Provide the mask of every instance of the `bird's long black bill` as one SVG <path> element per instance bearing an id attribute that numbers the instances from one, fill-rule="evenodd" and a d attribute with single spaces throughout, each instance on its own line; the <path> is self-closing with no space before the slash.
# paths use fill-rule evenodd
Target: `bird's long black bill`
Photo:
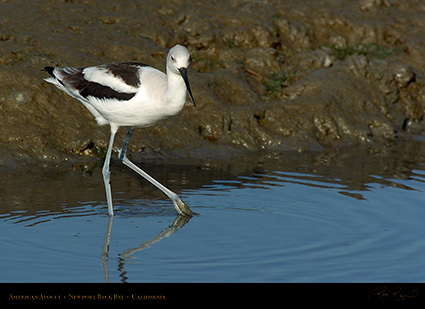
<path id="1" fill-rule="evenodd" d="M 195 107 L 196 107 L 196 105 L 192 95 L 190 86 L 187 75 L 187 68 L 180 68 L 178 69 L 186 85 L 189 96 L 191 100 Z"/>

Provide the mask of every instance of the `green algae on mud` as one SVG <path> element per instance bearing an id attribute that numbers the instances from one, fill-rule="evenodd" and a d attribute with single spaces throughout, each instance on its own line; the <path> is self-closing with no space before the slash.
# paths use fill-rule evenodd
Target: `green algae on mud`
<path id="1" fill-rule="evenodd" d="M 216 5 L 210 2 L 164 1 L 124 2 L 102 1 L 102 6 L 96 1 L 3 1 L 0 5 L 3 18 L 0 24 L 0 118 L 0 165 L 33 160 L 64 160 L 87 156 L 100 157 L 108 142 L 109 128 L 97 126 L 90 113 L 76 101 L 43 82 L 45 75 L 41 68 L 47 65 L 80 66 L 126 61 L 142 61 L 163 70 L 168 48 L 178 43 L 188 46 L 193 56 L 189 77 L 198 108 L 187 106 L 179 116 L 150 128 L 136 130 L 129 148 L 136 160 L 195 159 L 223 158 L 263 152 L 306 151 L 364 145 L 392 145 L 400 140 L 420 137 L 424 134 L 425 92 L 425 47 L 423 43 L 425 7 L 414 0 L 400 2 L 362 1 L 357 2 L 325 1 L 271 1 L 264 3 L 245 1 L 227 1 Z M 114 150 L 118 151 L 124 132 L 119 132 Z"/>

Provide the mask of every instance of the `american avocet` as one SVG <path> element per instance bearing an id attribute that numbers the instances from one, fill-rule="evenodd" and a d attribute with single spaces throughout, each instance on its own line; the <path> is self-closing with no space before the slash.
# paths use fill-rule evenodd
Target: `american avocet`
<path id="1" fill-rule="evenodd" d="M 44 68 L 52 77 L 46 78 L 45 80 L 79 101 L 93 114 L 99 125 L 109 124 L 111 132 L 110 139 L 102 171 L 105 187 L 109 214 L 113 216 L 113 207 L 110 180 L 110 161 L 115 134 L 121 125 L 129 127 L 119 154 L 119 159 L 125 164 L 165 193 L 173 202 L 175 208 L 180 215 L 193 216 L 192 210 L 181 200 L 177 194 L 168 189 L 130 161 L 125 154 L 134 127 L 148 127 L 162 120 L 177 114 L 183 109 L 186 99 L 186 90 L 192 102 L 196 106 L 191 91 L 186 72 L 190 62 L 190 54 L 187 48 L 178 44 L 170 49 L 166 59 L 166 74 L 152 67 L 139 63 L 115 63 L 83 68 L 67 67 L 63 68 L 49 67 Z"/>

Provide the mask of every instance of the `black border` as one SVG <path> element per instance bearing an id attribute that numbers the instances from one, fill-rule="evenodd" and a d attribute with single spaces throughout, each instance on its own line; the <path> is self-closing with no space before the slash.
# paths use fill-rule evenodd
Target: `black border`
<path id="1" fill-rule="evenodd" d="M 317 304 L 353 305 L 378 304 L 387 305 L 391 304 L 416 305 L 425 304 L 425 285 L 421 283 L 369 283 L 365 284 L 361 283 L 244 283 L 157 283 L 123 284 L 119 283 L 107 284 L 95 284 L 15 283 L 1 283 L 0 303 L 5 304 L 9 307 L 27 305 L 61 305 L 106 304 L 146 305 L 150 307 L 158 305 L 183 305 L 190 304 L 201 305 L 224 304 L 248 305 L 259 304 L 283 305 L 290 304 L 304 304 L 308 305 Z"/>

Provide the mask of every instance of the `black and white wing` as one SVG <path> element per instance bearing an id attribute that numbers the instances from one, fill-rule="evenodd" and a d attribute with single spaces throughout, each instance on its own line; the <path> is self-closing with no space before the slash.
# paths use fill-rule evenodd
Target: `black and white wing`
<path id="1" fill-rule="evenodd" d="M 52 67 L 46 67 L 44 68 L 52 77 L 45 80 L 54 84 L 59 88 L 74 97 L 80 100 L 95 98 L 99 99 L 128 100 L 134 97 L 141 83 L 140 76 L 140 69 L 147 66 L 143 64 L 134 62 L 129 62 L 125 63 L 115 63 L 83 68 L 69 67 L 64 68 Z"/>

